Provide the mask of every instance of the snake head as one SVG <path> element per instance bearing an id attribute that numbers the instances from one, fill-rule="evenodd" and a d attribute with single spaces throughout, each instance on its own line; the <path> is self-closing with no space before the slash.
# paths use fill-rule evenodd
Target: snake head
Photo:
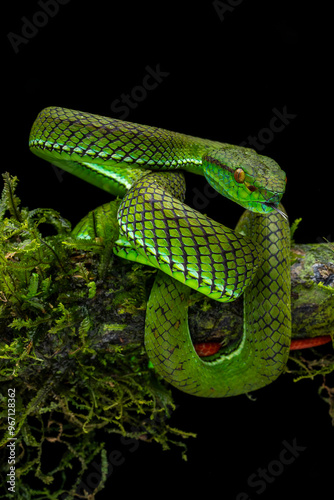
<path id="1" fill-rule="evenodd" d="M 219 150 L 211 151 L 202 158 L 205 178 L 216 191 L 247 209 L 257 213 L 267 213 L 277 209 L 285 190 L 286 180 L 286 174 L 273 159 L 260 155 L 253 150 L 248 148 L 233 146 L 227 146 Z"/>

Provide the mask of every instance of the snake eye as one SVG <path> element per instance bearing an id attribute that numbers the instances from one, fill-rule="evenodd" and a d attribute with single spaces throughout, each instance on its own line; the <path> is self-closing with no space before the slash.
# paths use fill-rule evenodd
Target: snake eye
<path id="1" fill-rule="evenodd" d="M 245 179 L 245 173 L 243 169 L 241 168 L 237 168 L 234 172 L 234 177 L 236 182 L 241 183 L 243 183 Z"/>

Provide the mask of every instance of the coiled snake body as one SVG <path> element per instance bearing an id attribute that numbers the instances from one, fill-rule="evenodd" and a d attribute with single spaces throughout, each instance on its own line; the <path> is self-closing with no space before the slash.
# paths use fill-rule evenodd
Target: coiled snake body
<path id="1" fill-rule="evenodd" d="M 152 266 L 159 270 L 148 303 L 145 327 L 145 347 L 154 367 L 166 380 L 179 389 L 190 394 L 207 397 L 220 397 L 236 395 L 258 389 L 274 381 L 284 370 L 288 357 L 291 331 L 290 298 L 289 224 L 279 204 L 285 189 L 285 174 L 272 159 L 260 155 L 250 149 L 193 137 L 156 128 L 57 107 L 50 107 L 41 111 L 32 127 L 29 145 L 34 153 L 50 162 L 115 195 L 124 196 L 117 215 L 120 234 L 114 251 L 118 256 Z M 225 302 L 234 300 L 244 291 L 244 330 L 242 338 L 236 349 L 210 361 L 203 360 L 195 352 L 188 328 L 187 308 L 191 289 L 195 289 L 218 301 Z M 185 186 L 182 170 L 202 175 L 222 195 L 250 210 L 235 231 L 227 228 L 184 204 Z"/>

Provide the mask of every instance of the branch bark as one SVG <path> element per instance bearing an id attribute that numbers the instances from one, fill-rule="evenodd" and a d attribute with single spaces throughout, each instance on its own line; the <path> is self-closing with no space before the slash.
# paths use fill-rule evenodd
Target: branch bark
<path id="1" fill-rule="evenodd" d="M 334 249 L 328 242 L 319 244 L 308 244 L 294 245 L 291 252 L 291 296 L 292 318 L 292 339 L 314 337 L 330 334 L 334 329 Z M 189 307 L 189 324 L 194 343 L 214 341 L 228 344 L 238 339 L 242 335 L 243 321 L 243 314 L 242 297 L 235 302 L 222 304 L 207 298 L 198 293 L 194 292 L 191 298 L 191 303 Z M 101 322 L 100 327 L 105 334 L 101 337 L 108 343 L 119 344 L 143 342 L 144 336 L 145 310 L 145 302 L 139 307 L 131 303 L 132 292 L 128 290 L 129 296 L 124 288 L 124 303 L 112 308 L 107 322 Z M 148 298 L 151 282 L 154 276 L 154 271 L 148 269 L 149 279 L 139 285 L 138 281 L 133 279 L 133 275 L 118 269 L 117 274 L 121 273 L 130 280 L 137 289 L 132 293 L 143 294 Z M 114 261 L 114 269 L 125 264 Z M 116 293 L 116 304 L 119 299 Z"/>

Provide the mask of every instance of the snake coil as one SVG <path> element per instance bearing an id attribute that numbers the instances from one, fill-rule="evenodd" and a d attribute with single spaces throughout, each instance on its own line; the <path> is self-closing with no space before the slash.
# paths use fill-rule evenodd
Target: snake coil
<path id="1" fill-rule="evenodd" d="M 288 358 L 291 332 L 290 299 L 289 224 L 279 204 L 285 189 L 285 174 L 274 160 L 260 155 L 250 149 L 198 138 L 153 127 L 131 123 L 64 108 L 50 107 L 40 112 L 32 127 L 29 143 L 34 154 L 123 199 L 118 214 L 120 235 L 114 250 L 118 256 L 155 267 L 158 271 L 148 302 L 145 326 L 145 344 L 148 355 L 158 373 L 171 384 L 189 394 L 206 397 L 222 397 L 248 393 L 271 383 L 283 372 Z M 189 331 L 187 314 L 190 290 L 194 289 L 217 301 L 225 302 L 233 300 L 244 293 L 244 329 L 242 339 L 234 351 L 206 362 L 196 354 Z M 220 194 L 248 209 L 235 230 L 230 229 L 198 212 L 184 203 L 185 185 L 183 170 L 204 176 Z M 87 219 L 73 231 L 78 237 L 84 229 Z M 106 211 L 105 206 L 96 210 Z"/>

